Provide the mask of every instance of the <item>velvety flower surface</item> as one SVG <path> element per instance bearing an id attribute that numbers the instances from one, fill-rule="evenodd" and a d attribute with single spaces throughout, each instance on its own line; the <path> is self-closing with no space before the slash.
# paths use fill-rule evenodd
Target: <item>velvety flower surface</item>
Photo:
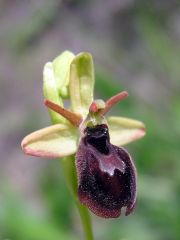
<path id="1" fill-rule="evenodd" d="M 43 75 L 43 91 L 45 99 L 45 105 L 48 107 L 53 125 L 32 133 L 25 137 L 21 143 L 23 151 L 27 154 L 35 156 L 52 158 L 63 157 L 63 161 L 69 161 L 75 158 L 69 158 L 66 156 L 75 156 L 77 174 L 78 178 L 78 187 L 77 191 L 80 201 L 89 208 L 92 212 L 101 217 L 110 218 L 119 217 L 122 207 L 126 207 L 126 215 L 132 212 L 136 201 L 136 170 L 133 162 L 128 152 L 121 147 L 130 142 L 137 140 L 145 135 L 145 127 L 143 123 L 136 120 L 113 116 L 105 119 L 104 115 L 117 103 L 127 97 L 127 92 L 122 92 L 112 97 L 106 101 L 93 99 L 94 81 L 94 72 L 92 56 L 88 53 L 81 53 L 75 56 L 73 53 L 66 51 L 56 58 L 53 62 L 49 62 L 45 65 Z M 68 109 L 64 108 L 63 101 L 68 99 L 70 104 Z"/>
<path id="2" fill-rule="evenodd" d="M 136 170 L 129 154 L 124 149 L 111 144 L 107 125 L 102 124 L 94 127 L 87 127 L 81 140 L 76 156 L 76 164 L 78 173 L 79 185 L 78 192 L 80 200 L 83 203 L 97 215 L 106 218 L 114 218 L 120 216 L 121 210 L 122 207 L 126 207 L 126 215 L 132 212 L 135 205 L 136 197 Z"/>

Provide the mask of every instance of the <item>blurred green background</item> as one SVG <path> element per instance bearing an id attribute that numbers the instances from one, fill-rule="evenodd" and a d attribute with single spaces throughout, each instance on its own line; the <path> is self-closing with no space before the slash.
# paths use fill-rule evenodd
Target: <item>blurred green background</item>
<path id="1" fill-rule="evenodd" d="M 180 127 L 180 7 L 178 1 L 158 0 L 147 1 L 139 0 L 113 0 L 109 1 L 97 0 L 70 0 L 64 1 L 50 0 L 7 0 L 0 3 L 0 154 L 0 240 L 70 240 L 83 239 L 83 234 L 78 213 L 64 182 L 63 173 L 60 168 L 58 160 L 48 160 L 26 156 L 21 152 L 20 143 L 25 135 L 50 124 L 49 116 L 46 109 L 43 105 L 42 86 L 42 70 L 45 62 L 52 60 L 63 51 L 68 49 L 76 53 L 83 51 L 90 51 L 94 57 L 96 74 L 96 86 L 95 93 L 96 97 L 106 99 L 122 90 L 126 90 L 131 94 L 129 98 L 114 108 L 111 113 L 118 115 L 134 118 L 144 121 L 147 127 L 147 133 L 146 138 L 126 146 L 135 160 L 138 171 L 138 203 L 134 215 L 113 220 L 105 220 L 92 215 L 95 236 L 95 240 L 180 240 L 180 234 Z"/>

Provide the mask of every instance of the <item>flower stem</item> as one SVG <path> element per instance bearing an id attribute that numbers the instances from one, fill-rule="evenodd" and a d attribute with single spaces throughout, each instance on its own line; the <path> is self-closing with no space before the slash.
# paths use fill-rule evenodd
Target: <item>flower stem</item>
<path id="1" fill-rule="evenodd" d="M 89 212 L 87 208 L 81 204 L 77 196 L 77 178 L 75 166 L 75 156 L 68 156 L 70 157 L 65 157 L 62 159 L 60 161 L 66 180 L 68 186 L 74 198 L 80 215 L 82 224 L 83 226 L 85 238 L 85 240 L 91 240 L 95 239 L 93 237 L 92 226 Z"/>
<path id="2" fill-rule="evenodd" d="M 95 239 L 93 237 L 92 226 L 90 216 L 88 209 L 79 202 L 79 199 L 76 203 L 78 208 L 82 223 L 84 231 L 85 239 L 87 240 L 91 240 Z"/>

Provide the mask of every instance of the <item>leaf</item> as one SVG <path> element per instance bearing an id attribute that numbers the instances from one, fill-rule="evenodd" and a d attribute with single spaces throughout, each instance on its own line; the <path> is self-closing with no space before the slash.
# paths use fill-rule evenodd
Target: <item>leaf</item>
<path id="1" fill-rule="evenodd" d="M 28 135 L 24 138 L 21 144 L 23 150 L 26 154 L 34 156 L 43 157 L 48 157 L 52 158 L 68 156 L 73 154 L 76 152 L 77 148 L 77 142 L 78 136 L 77 129 L 74 128 L 68 125 L 62 124 L 55 124 L 55 125 L 39 130 Z"/>
<path id="2" fill-rule="evenodd" d="M 89 112 L 89 108 L 93 100 L 94 80 L 94 70 L 92 56 L 88 53 L 84 52 L 77 55 L 73 60 L 70 67 L 70 80 L 69 85 L 70 97 L 72 105 L 72 109 L 73 111 L 81 114 L 85 118 Z"/>
<path id="3" fill-rule="evenodd" d="M 135 120 L 127 118 L 120 117 L 116 117 L 112 116 L 107 119 L 109 127 L 110 139 L 111 143 L 117 146 L 121 146 L 136 140 L 143 137 L 145 134 L 145 126 L 142 122 Z"/>

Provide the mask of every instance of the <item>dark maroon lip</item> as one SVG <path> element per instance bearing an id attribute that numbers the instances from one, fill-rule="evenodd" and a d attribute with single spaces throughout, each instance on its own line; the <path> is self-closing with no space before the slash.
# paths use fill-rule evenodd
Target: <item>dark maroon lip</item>
<path id="1" fill-rule="evenodd" d="M 92 128 L 87 127 L 85 133 L 80 142 L 76 157 L 76 164 L 78 176 L 78 195 L 81 202 L 89 208 L 92 212 L 101 217 L 108 218 L 115 218 L 120 216 L 121 210 L 122 207 L 126 207 L 126 215 L 130 214 L 134 208 L 136 200 L 136 170 L 133 162 L 130 156 L 126 150 L 113 145 L 110 142 L 108 129 L 106 125 L 102 124 L 103 125 L 98 125 Z"/>

